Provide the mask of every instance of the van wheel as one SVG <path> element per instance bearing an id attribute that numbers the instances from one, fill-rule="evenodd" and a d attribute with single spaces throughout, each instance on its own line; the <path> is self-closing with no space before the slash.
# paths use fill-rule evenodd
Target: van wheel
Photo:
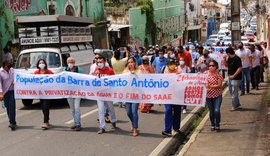
<path id="1" fill-rule="evenodd" d="M 28 106 L 32 105 L 33 101 L 33 99 L 23 99 L 22 102 L 24 106 Z"/>

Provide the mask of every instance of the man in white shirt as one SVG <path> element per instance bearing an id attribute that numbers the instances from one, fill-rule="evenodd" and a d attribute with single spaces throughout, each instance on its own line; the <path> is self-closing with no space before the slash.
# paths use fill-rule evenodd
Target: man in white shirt
<path id="1" fill-rule="evenodd" d="M 257 50 L 256 50 L 254 45 L 250 45 L 249 48 L 251 52 L 253 62 L 252 60 L 251 80 L 252 88 L 258 90 L 259 90 L 260 74 L 260 62 L 262 58 L 261 52 Z"/>
<path id="2" fill-rule="evenodd" d="M 252 69 L 252 57 L 251 53 L 249 49 L 243 47 L 243 43 L 241 42 L 239 42 L 238 45 L 238 50 L 234 53 L 241 59 L 242 63 L 242 79 L 240 87 L 241 88 L 241 92 L 240 96 L 244 95 L 245 93 L 245 81 L 246 83 L 246 92 L 249 93 L 250 89 L 250 72 Z"/>

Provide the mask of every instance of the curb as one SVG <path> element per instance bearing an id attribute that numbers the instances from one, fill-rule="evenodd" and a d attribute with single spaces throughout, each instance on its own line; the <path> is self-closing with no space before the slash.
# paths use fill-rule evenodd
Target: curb
<path id="1" fill-rule="evenodd" d="M 173 133 L 173 136 L 168 138 L 165 138 L 149 155 L 150 156 L 163 156 L 167 155 L 174 154 L 173 151 L 174 152 L 178 149 L 182 142 L 186 139 L 186 135 L 188 134 L 193 121 L 200 117 L 205 108 L 206 107 L 195 107 L 181 122 L 180 131 L 184 133 L 181 134 Z M 223 90 L 227 87 L 227 83 L 225 82 L 223 82 L 222 86 L 222 90 Z"/>

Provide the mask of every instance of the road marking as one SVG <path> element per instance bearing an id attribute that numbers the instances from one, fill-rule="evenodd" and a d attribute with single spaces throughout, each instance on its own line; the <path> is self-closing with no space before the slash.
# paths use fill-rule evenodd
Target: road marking
<path id="1" fill-rule="evenodd" d="M 97 108 L 93 110 L 82 115 L 81 114 L 81 119 L 82 119 L 98 111 L 98 108 Z M 69 124 L 73 123 L 74 120 L 72 119 L 66 122 L 65 123 L 65 124 Z"/>
<path id="2" fill-rule="evenodd" d="M 0 116 L 3 116 L 7 114 L 7 112 L 3 112 L 5 113 L 1 113 Z M 19 109 L 16 109 L 16 113 L 18 110 Z"/>
<path id="3" fill-rule="evenodd" d="M 206 122 L 208 121 L 209 117 L 209 111 L 205 116 L 201 122 L 195 130 L 194 133 L 193 133 L 188 141 L 183 147 L 180 151 L 178 155 L 178 156 L 182 156 L 187 152 L 191 145 L 195 142 L 198 135 L 202 130 Z M 228 86 L 222 94 L 222 97 L 224 97 L 229 90 L 228 88 Z"/>

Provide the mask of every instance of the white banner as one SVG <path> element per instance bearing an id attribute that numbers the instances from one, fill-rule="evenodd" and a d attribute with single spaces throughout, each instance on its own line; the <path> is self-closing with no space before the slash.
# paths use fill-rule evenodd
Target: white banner
<path id="1" fill-rule="evenodd" d="M 225 55 L 227 54 L 215 53 L 210 53 L 209 56 L 212 60 L 213 59 L 218 62 L 219 68 L 220 69 L 228 70 L 227 69 L 227 68 L 225 64 L 224 55 Z"/>
<path id="2" fill-rule="evenodd" d="M 15 72 L 15 99 L 55 99 L 73 97 L 79 97 L 84 99 L 88 99 L 110 101 L 132 102 L 139 103 L 171 104 L 199 106 L 204 106 L 206 97 L 206 89 L 205 85 L 207 81 L 207 75 L 203 74 L 138 74 L 140 75 L 132 74 L 124 74 L 104 77 L 100 78 L 89 75 L 66 72 L 50 75 L 37 75 Z"/>

